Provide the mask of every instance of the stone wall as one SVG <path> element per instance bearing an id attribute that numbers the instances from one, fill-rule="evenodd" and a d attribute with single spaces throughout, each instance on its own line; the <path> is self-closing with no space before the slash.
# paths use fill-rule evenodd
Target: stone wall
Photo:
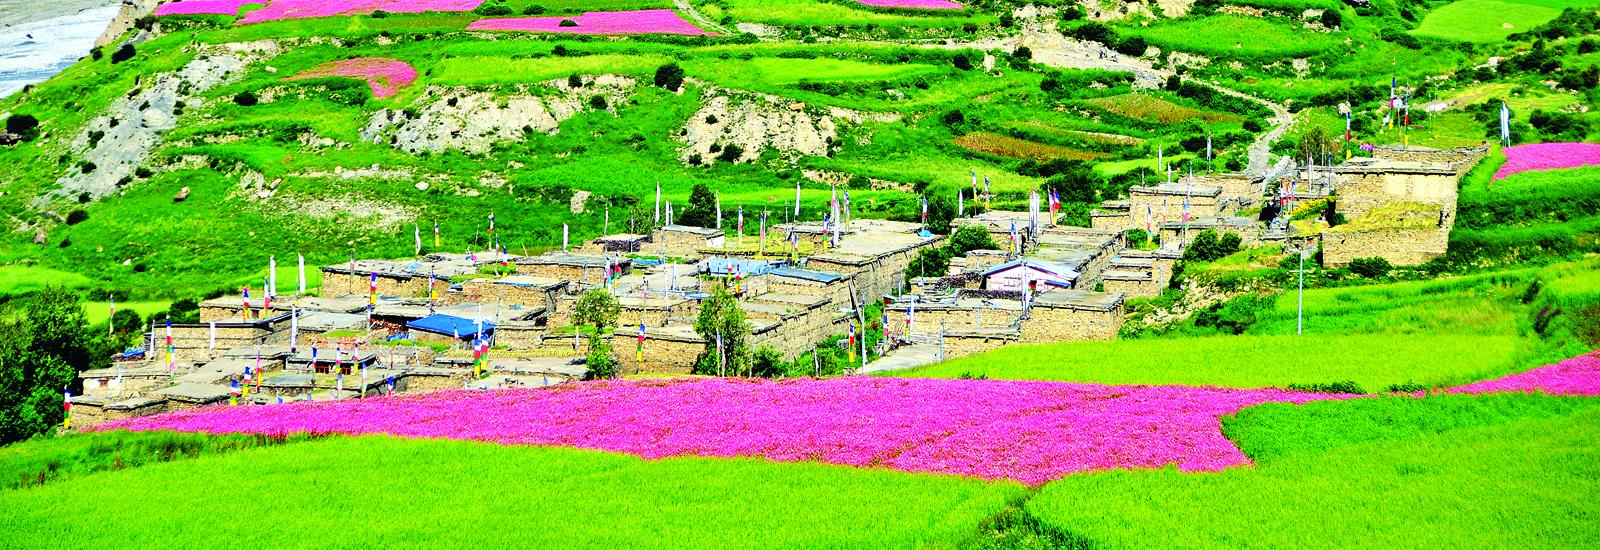
<path id="1" fill-rule="evenodd" d="M 650 253 L 659 253 L 663 252 L 669 255 L 684 256 L 698 256 L 698 249 L 705 247 L 716 248 L 721 246 L 725 238 L 721 236 L 710 236 L 688 231 L 666 231 L 657 229 L 652 236 L 652 242 L 644 250 Z"/>
<path id="2" fill-rule="evenodd" d="M 947 308 L 929 309 L 920 305 L 916 310 L 912 331 L 917 333 L 938 334 L 941 328 L 946 332 L 965 332 L 983 329 L 1000 329 L 1014 327 L 1021 312 L 1014 310 L 991 308 Z M 897 319 L 903 327 L 907 311 L 906 305 L 897 303 L 886 307 L 892 326 Z"/>
<path id="3" fill-rule="evenodd" d="M 1241 197 L 1254 199 L 1262 195 L 1260 185 L 1247 175 L 1236 173 L 1223 173 L 1219 174 L 1197 174 L 1193 176 L 1196 185 L 1201 185 L 1220 188 L 1222 191 L 1220 197 Z"/>
<path id="4" fill-rule="evenodd" d="M 1132 217 L 1129 211 L 1119 211 L 1095 211 L 1091 213 L 1091 228 L 1096 229 L 1120 231 L 1125 231 L 1137 227 L 1132 224 Z M 1142 228 L 1143 224 L 1136 226 Z"/>
<path id="5" fill-rule="evenodd" d="M 547 328 L 531 321 L 513 321 L 497 324 L 495 332 L 494 341 L 496 345 L 506 346 L 509 350 L 519 351 L 536 349 L 540 347 L 542 341 L 547 332 Z"/>
<path id="6" fill-rule="evenodd" d="M 1207 228 L 1216 230 L 1219 236 L 1230 232 L 1239 235 L 1241 242 L 1241 247 L 1246 248 L 1257 247 L 1263 245 L 1263 228 L 1259 223 L 1245 226 L 1214 226 L 1210 227 L 1194 226 L 1189 227 L 1186 240 L 1184 227 L 1163 226 L 1160 231 L 1162 243 L 1187 243 Z"/>
<path id="7" fill-rule="evenodd" d="M 1149 221 L 1151 226 L 1158 226 L 1164 221 L 1182 220 L 1184 196 L 1180 195 L 1146 194 L 1130 194 L 1129 199 L 1130 204 L 1128 228 L 1146 228 L 1147 206 L 1151 217 Z M 1190 197 L 1190 206 L 1191 218 L 1216 216 L 1218 212 L 1218 197 L 1195 195 Z M 1163 208 L 1163 200 L 1167 202 Z"/>
<path id="8" fill-rule="evenodd" d="M 110 421 L 153 415 L 168 411 L 167 400 L 153 399 L 130 405 L 106 402 L 74 402 L 71 412 L 72 422 L 75 429 L 87 428 Z"/>
<path id="9" fill-rule="evenodd" d="M 370 274 L 360 274 L 354 275 L 342 272 L 332 272 L 324 269 L 321 296 L 334 297 L 353 295 L 365 296 L 369 294 Z M 378 295 L 398 297 L 425 297 L 427 293 L 427 276 L 401 278 L 386 276 L 380 273 L 377 278 Z"/>
<path id="10" fill-rule="evenodd" d="M 1020 342 L 1035 343 L 1080 340 L 1108 340 L 1116 337 L 1123 322 L 1123 305 L 1119 303 L 1110 311 L 1100 311 L 1058 308 L 1032 307 L 1028 317 L 1022 321 Z"/>
<path id="11" fill-rule="evenodd" d="M 396 393 L 410 394 L 425 393 L 449 389 L 461 389 L 471 377 L 473 371 L 468 367 L 467 369 L 452 369 L 447 372 L 431 373 L 408 373 L 397 381 Z"/>
<path id="12" fill-rule="evenodd" d="M 586 267 L 578 265 L 543 264 L 526 264 L 518 263 L 514 265 L 517 273 L 578 283 L 598 283 L 604 280 L 604 267 Z"/>
<path id="13" fill-rule="evenodd" d="M 621 372 L 627 374 L 647 372 L 687 374 L 691 371 L 694 361 L 705 348 L 705 342 L 685 339 L 668 339 L 647 335 L 644 346 L 643 361 L 636 360 L 637 332 L 625 332 L 614 333 L 612 341 L 614 353 L 619 362 Z"/>
<path id="14" fill-rule="evenodd" d="M 1158 285 L 1149 273 L 1139 273 L 1140 277 L 1118 276 L 1108 276 L 1103 282 L 1103 291 L 1108 292 L 1121 292 L 1131 297 L 1148 297 L 1158 295 L 1163 285 Z"/>
<path id="15" fill-rule="evenodd" d="M 1447 251 L 1449 229 L 1427 228 L 1423 229 L 1381 230 L 1358 232 L 1325 232 L 1322 236 L 1323 262 L 1327 267 L 1342 267 L 1359 258 L 1382 257 L 1395 266 L 1407 266 L 1418 265 L 1443 255 Z"/>
<path id="16" fill-rule="evenodd" d="M 549 291 L 535 286 L 522 286 L 507 284 L 497 284 L 488 279 L 463 282 L 461 292 L 450 293 L 447 302 L 452 303 L 514 304 L 526 307 L 545 308 L 547 311 L 554 308 L 555 295 L 562 292 L 558 289 Z"/>
<path id="17" fill-rule="evenodd" d="M 739 291 L 736 296 L 757 296 L 770 292 L 769 276 L 743 274 L 738 282 L 737 286 Z M 699 291 L 709 294 L 720 288 L 725 288 L 731 292 L 735 285 L 732 277 L 722 276 L 715 277 L 698 277 Z"/>
<path id="18" fill-rule="evenodd" d="M 1458 175 L 1462 175 L 1486 155 L 1489 150 L 1488 146 L 1451 149 L 1439 149 L 1404 147 L 1377 147 L 1372 153 L 1373 159 L 1416 162 L 1432 164 L 1449 164 L 1456 168 Z"/>
<path id="19" fill-rule="evenodd" d="M 987 352 L 1008 345 L 1018 343 L 1018 338 L 1016 334 L 969 332 L 967 333 L 945 333 L 943 341 L 943 350 L 945 359 L 952 359 Z"/>
<path id="20" fill-rule="evenodd" d="M 830 284 L 794 278 L 769 276 L 768 287 L 768 293 L 789 294 L 827 298 L 832 302 L 837 304 L 841 303 L 846 304 L 850 303 L 849 279 L 842 279 Z"/>
<path id="21" fill-rule="evenodd" d="M 1438 205 L 1447 215 L 1448 220 L 1454 220 L 1457 200 L 1457 178 L 1453 173 L 1440 171 L 1430 172 L 1363 172 L 1343 172 L 1339 174 L 1343 181 L 1338 187 L 1337 210 L 1348 219 L 1353 220 L 1383 205 L 1394 202 L 1412 202 Z"/>

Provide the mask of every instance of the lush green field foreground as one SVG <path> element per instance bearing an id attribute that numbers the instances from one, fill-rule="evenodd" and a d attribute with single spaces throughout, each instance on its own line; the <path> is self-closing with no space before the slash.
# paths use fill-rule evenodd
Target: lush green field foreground
<path id="1" fill-rule="evenodd" d="M 35 486 L 63 481 L 102 471 L 127 469 L 155 463 L 175 461 L 227 453 L 240 450 L 310 440 L 305 436 L 279 438 L 249 434 L 212 435 L 195 433 L 119 431 L 66 437 L 44 437 L 0 448 L 0 490 Z"/>
<path id="2" fill-rule="evenodd" d="M 682 458 L 653 461 L 601 452 L 450 441 L 364 437 L 327 439 L 105 473 L 35 488 L 0 492 L 0 533 L 8 534 L 0 546 L 34 548 L 69 546 L 77 548 L 138 547 L 189 548 L 409 547 L 488 548 L 836 548 L 958 546 L 977 534 L 977 525 L 1022 498 L 1026 490 L 1018 484 L 813 464 L 776 464 L 758 460 Z"/>
<path id="3" fill-rule="evenodd" d="M 1173 384 L 1252 388 L 1353 381 L 1368 391 L 1381 391 L 1391 385 L 1413 383 L 1434 387 L 1498 376 L 1512 371 L 1523 341 L 1514 336 L 1348 334 L 1308 334 L 1304 335 L 1251 335 L 1070 342 L 1055 344 L 1008 346 L 994 351 L 895 374 L 899 376 L 944 378 L 976 375 L 993 379 L 1043 380 L 1111 384 Z"/>
<path id="4" fill-rule="evenodd" d="M 1044 487 L 1025 509 L 1045 525 L 1069 531 L 1078 542 L 1101 547 L 1416 548 L 1600 548 L 1600 444 L 1600 400 L 1529 395 L 1504 395 L 1483 398 L 1463 396 L 1374 398 L 1293 406 L 1264 405 L 1224 420 L 1225 429 L 1257 463 L 1256 467 L 1205 474 L 1180 473 L 1172 469 L 1137 472 L 1120 471 L 1071 476 Z"/>

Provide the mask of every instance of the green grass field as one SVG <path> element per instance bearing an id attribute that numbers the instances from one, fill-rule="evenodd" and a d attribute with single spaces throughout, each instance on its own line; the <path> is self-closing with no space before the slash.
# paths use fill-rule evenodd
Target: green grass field
<path id="1" fill-rule="evenodd" d="M 325 439 L 95 474 L 27 490 L 0 491 L 0 532 L 9 533 L 7 545 L 41 548 L 69 540 L 77 547 L 154 546 L 193 548 L 226 544 L 254 547 L 375 546 L 634 548 L 910 547 L 955 546 L 975 535 L 978 523 L 1025 496 L 1018 484 L 813 464 L 780 464 L 748 459 L 677 458 L 654 461 L 600 452 L 451 441 L 362 437 Z"/>
<path id="2" fill-rule="evenodd" d="M 1230 15 L 1220 15 L 1202 19 L 1194 18 L 1160 19 L 1146 27 L 1130 26 L 1122 28 L 1122 32 L 1143 37 L 1147 42 L 1162 47 L 1218 57 L 1269 60 L 1320 54 L 1338 45 L 1341 40 L 1336 34 L 1316 33 L 1300 29 L 1298 25 L 1284 20 Z"/>
<path id="3" fill-rule="evenodd" d="M 1102 548 L 1144 547 L 1159 539 L 1164 546 L 1249 548 L 1444 547 L 1516 547 L 1534 542 L 1546 548 L 1591 548 L 1600 543 L 1600 504 L 1593 497 L 1600 485 L 1600 400 L 1513 395 L 1490 397 L 1398 397 L 1255 407 L 1224 421 L 1225 429 L 1257 465 L 1201 475 L 1173 470 L 1108 472 L 1066 477 L 1045 487 L 1025 508 L 1046 525 L 1072 533 L 1074 541 Z"/>
<path id="4" fill-rule="evenodd" d="M 1563 8 L 1593 6 L 1592 0 L 1458 0 L 1432 10 L 1412 33 L 1419 36 L 1466 42 L 1483 43 L 1501 41 L 1511 34 L 1529 31 L 1559 15 Z"/>

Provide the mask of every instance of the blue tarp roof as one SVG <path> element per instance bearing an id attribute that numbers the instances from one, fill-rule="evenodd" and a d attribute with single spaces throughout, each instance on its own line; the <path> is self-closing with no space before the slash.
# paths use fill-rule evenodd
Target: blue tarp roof
<path id="1" fill-rule="evenodd" d="M 998 273 L 1022 266 L 1025 264 L 1030 267 L 1066 278 L 1074 278 L 1078 276 L 1078 272 L 1055 263 L 1028 258 L 1024 258 L 993 266 L 983 272 L 983 276 L 987 277 Z"/>
<path id="2" fill-rule="evenodd" d="M 478 330 L 478 324 L 473 320 L 455 316 L 440 314 L 434 314 L 406 323 L 409 328 L 442 335 L 451 335 L 462 338 L 475 336 Z M 485 321 L 482 325 L 483 330 L 486 334 L 495 328 L 492 322 Z"/>
<path id="3" fill-rule="evenodd" d="M 789 267 L 779 267 L 771 271 L 771 274 L 784 277 L 788 277 L 824 283 L 831 283 L 839 280 L 843 277 L 837 274 Z"/>
<path id="4" fill-rule="evenodd" d="M 707 260 L 705 265 L 706 273 L 714 275 L 725 275 L 735 272 L 745 275 L 761 275 L 771 272 L 773 268 L 781 264 L 781 262 L 752 260 L 729 258 L 712 258 Z"/>

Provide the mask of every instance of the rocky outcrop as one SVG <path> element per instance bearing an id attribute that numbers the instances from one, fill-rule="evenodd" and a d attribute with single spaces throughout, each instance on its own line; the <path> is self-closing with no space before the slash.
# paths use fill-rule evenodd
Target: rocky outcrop
<path id="1" fill-rule="evenodd" d="M 247 66 L 256 59 L 277 53 L 277 47 L 272 41 L 230 44 L 206 48 L 177 72 L 157 74 L 145 80 L 136 90 L 122 96 L 109 107 L 107 112 L 91 119 L 71 145 L 82 153 L 80 162 L 66 175 L 58 179 L 59 188 L 52 196 L 88 194 L 94 199 L 117 192 L 120 183 L 126 181 L 160 141 L 160 134 L 176 126 L 175 107 L 181 102 L 191 109 L 203 103 L 202 92 L 239 78 Z"/>
<path id="2" fill-rule="evenodd" d="M 740 152 L 734 162 L 749 162 L 758 158 L 769 148 L 777 151 L 781 157 L 791 161 L 803 156 L 827 156 L 838 135 L 841 124 L 858 124 L 868 120 L 897 121 L 899 115 L 879 115 L 834 108 L 813 107 L 785 98 L 763 94 L 707 86 L 703 91 L 703 106 L 687 120 L 679 135 L 685 146 L 679 156 L 687 163 L 697 156 L 705 163 L 713 162 L 730 145 L 736 146 Z"/>
<path id="3" fill-rule="evenodd" d="M 412 109 L 385 109 L 373 114 L 360 138 L 365 142 L 388 143 L 398 149 L 412 153 L 453 149 L 474 153 L 486 152 L 496 142 L 522 140 L 527 132 L 557 133 L 560 122 L 594 106 L 589 103 L 594 96 L 604 97 L 608 106 L 624 101 L 638 84 L 634 78 L 612 75 L 584 77 L 581 87 L 570 87 L 566 79 L 555 80 L 506 92 L 473 91 L 465 88 L 430 86 L 417 101 L 420 107 Z"/>

